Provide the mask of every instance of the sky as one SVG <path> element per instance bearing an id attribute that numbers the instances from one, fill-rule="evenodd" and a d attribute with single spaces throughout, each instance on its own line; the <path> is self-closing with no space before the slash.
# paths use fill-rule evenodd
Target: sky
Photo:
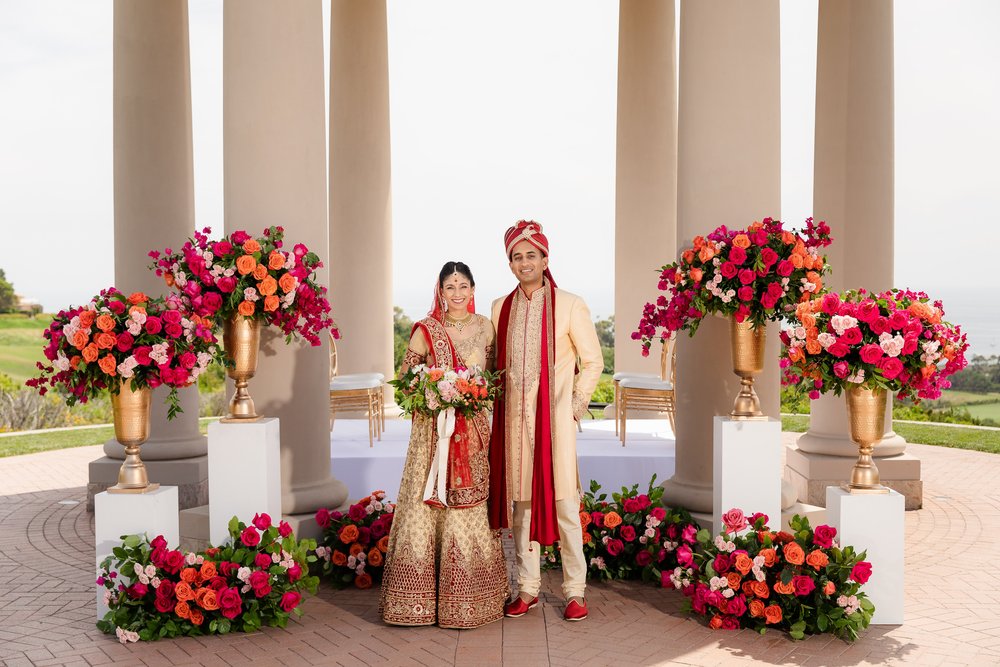
<path id="1" fill-rule="evenodd" d="M 498 5 L 450 0 L 418 3 L 388 0 L 394 239 L 394 302 L 414 317 L 424 313 L 438 268 L 447 260 L 464 260 L 474 270 L 481 307 L 513 285 L 502 249 L 502 232 L 520 217 L 542 221 L 552 246 L 551 266 L 559 285 L 586 297 L 595 316 L 611 315 L 613 296 L 617 3 L 600 0 L 513 1 Z M 0 266 L 20 294 L 39 300 L 48 311 L 83 302 L 113 281 L 112 51 L 112 0 L 0 0 L 0 230 Z M 895 3 L 896 284 L 951 294 L 1000 289 L 993 260 L 980 261 L 968 249 L 1000 246 L 1000 76 L 999 3 L 988 0 L 909 0 Z M 811 214 L 817 0 L 782 0 L 782 211 L 766 213 L 797 225 Z M 222 228 L 222 0 L 189 0 L 196 225 Z M 324 32 L 328 32 L 328 2 L 324 3 Z M 447 242 L 430 243 L 442 231 Z"/>

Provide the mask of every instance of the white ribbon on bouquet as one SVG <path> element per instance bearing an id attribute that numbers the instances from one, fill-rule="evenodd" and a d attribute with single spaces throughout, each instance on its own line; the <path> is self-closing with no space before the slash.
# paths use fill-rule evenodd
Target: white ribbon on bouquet
<path id="1" fill-rule="evenodd" d="M 447 506 L 447 491 L 446 486 L 450 440 L 455 431 L 456 417 L 454 408 L 448 408 L 437 414 L 437 426 L 438 438 L 435 454 L 431 464 L 423 496 L 424 502 L 434 497 L 435 486 L 437 490 L 437 498 L 443 505 Z"/>

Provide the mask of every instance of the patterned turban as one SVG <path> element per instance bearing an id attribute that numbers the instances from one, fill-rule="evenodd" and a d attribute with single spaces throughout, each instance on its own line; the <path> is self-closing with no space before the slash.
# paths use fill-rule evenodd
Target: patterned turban
<path id="1" fill-rule="evenodd" d="M 542 232 L 542 227 L 538 222 L 521 220 L 516 225 L 509 228 L 504 235 L 504 239 L 506 251 L 509 261 L 513 249 L 516 244 L 525 240 L 529 242 L 537 248 L 547 257 L 549 254 L 549 245 L 547 237 Z"/>

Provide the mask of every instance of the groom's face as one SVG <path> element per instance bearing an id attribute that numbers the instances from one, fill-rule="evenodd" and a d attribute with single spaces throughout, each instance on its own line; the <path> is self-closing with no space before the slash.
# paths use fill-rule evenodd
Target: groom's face
<path id="1" fill-rule="evenodd" d="M 548 259 L 538 248 L 527 240 L 522 240 L 513 247 L 509 264 L 512 272 L 523 287 L 535 287 L 542 284 L 543 273 L 548 265 Z"/>

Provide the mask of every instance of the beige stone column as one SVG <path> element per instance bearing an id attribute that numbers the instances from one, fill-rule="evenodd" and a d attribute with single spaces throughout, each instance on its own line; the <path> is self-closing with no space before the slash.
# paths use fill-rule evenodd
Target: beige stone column
<path id="1" fill-rule="evenodd" d="M 275 3 L 268 0 L 227 0 L 224 6 L 224 185 L 226 233 L 243 228 L 257 235 L 272 224 L 285 227 L 288 250 L 299 241 L 323 256 L 328 248 L 324 123 L 325 119 L 322 14 L 320 0 L 301 0 L 291 3 Z M 329 417 L 328 343 L 314 348 L 304 341 L 286 345 L 279 331 L 267 328 L 262 338 L 260 365 L 249 387 L 259 414 L 280 419 L 283 511 L 287 515 L 304 515 L 299 533 L 316 527 L 309 515 L 320 507 L 339 507 L 347 498 L 346 486 L 331 476 Z M 317 276 L 322 284 L 329 280 L 325 267 Z"/>
<path id="2" fill-rule="evenodd" d="M 893 0 L 820 0 L 818 25 L 814 189 L 814 217 L 829 223 L 834 242 L 827 250 L 833 272 L 827 283 L 834 290 L 864 287 L 878 292 L 893 287 L 894 188 Z M 789 451 L 787 476 L 796 485 L 800 500 L 825 505 L 825 486 L 845 481 L 857 455 L 857 445 L 850 440 L 844 397 L 825 396 L 812 403 L 810 428 Z M 907 508 L 919 507 L 921 492 L 919 460 L 904 454 L 906 441 L 892 431 L 891 404 L 886 414 L 886 435 L 875 451 L 876 458 L 892 457 L 886 463 L 878 462 L 883 482 L 907 495 Z"/>
<path id="3" fill-rule="evenodd" d="M 654 345 L 648 358 L 642 357 L 639 344 L 631 339 L 645 304 L 657 299 L 658 268 L 676 256 L 677 198 L 677 108 L 675 38 L 675 3 L 671 0 L 630 0 L 620 3 L 617 116 L 615 250 L 615 367 L 618 371 L 658 373 L 660 356 Z"/>
<path id="4" fill-rule="evenodd" d="M 678 182 L 677 245 L 687 247 L 695 235 L 707 233 L 721 224 L 738 228 L 767 216 L 780 216 L 780 145 L 779 2 L 771 0 L 750 3 L 737 0 L 712 0 L 681 5 L 678 133 Z M 693 339 L 682 334 L 677 343 L 677 442 L 675 475 L 664 483 L 666 502 L 701 512 L 712 512 L 712 453 L 713 417 L 729 413 L 740 384 L 731 369 L 727 320 L 707 317 Z M 755 384 L 765 413 L 778 417 L 777 327 L 769 327 L 767 369 Z"/>
<path id="5" fill-rule="evenodd" d="M 187 3 L 181 0 L 146 2 L 139 0 L 115 0 L 114 9 L 113 117 L 114 121 L 114 242 L 115 284 L 122 292 L 142 291 L 154 295 L 166 292 L 165 283 L 147 268 L 149 250 L 177 247 L 195 231 L 190 80 Z M 167 391 L 161 387 L 153 392 L 150 439 L 141 448 L 152 481 L 179 486 L 180 507 L 196 506 L 207 499 L 206 443 L 198 428 L 199 397 L 196 387 L 179 391 L 183 414 L 169 422 L 163 401 Z M 116 481 L 124 449 L 113 439 L 104 446 L 106 457 L 90 463 L 89 497 Z"/>
<path id="6" fill-rule="evenodd" d="M 389 378 L 393 375 L 391 178 L 387 33 L 385 0 L 331 0 L 329 187 L 330 225 L 329 250 L 333 308 L 343 337 L 337 342 L 340 373 L 379 372 Z M 386 400 L 391 402 L 393 393 L 386 391 Z"/>

